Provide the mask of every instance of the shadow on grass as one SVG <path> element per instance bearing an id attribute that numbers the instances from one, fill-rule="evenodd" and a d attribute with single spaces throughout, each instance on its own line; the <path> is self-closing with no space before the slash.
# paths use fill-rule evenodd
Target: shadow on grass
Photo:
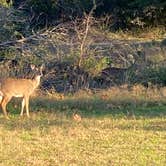
<path id="1" fill-rule="evenodd" d="M 19 117 L 20 107 L 17 107 L 15 111 L 13 105 L 20 103 L 21 102 L 17 100 L 10 104 L 9 103 L 8 109 L 10 112 L 11 119 L 7 120 L 2 117 L 0 120 L 0 125 L 2 125 L 9 130 L 18 129 L 32 130 L 33 128 L 37 127 L 42 129 L 46 129 L 50 127 L 50 126 L 54 126 L 68 128 L 76 124 L 73 120 L 72 116 L 76 113 L 82 116 L 82 118 L 93 119 L 100 119 L 104 118 L 132 120 L 136 121 L 140 119 L 154 119 L 158 117 L 159 121 L 150 122 L 146 125 L 141 128 L 145 130 L 166 131 L 166 121 L 161 120 L 166 118 L 166 103 L 162 102 L 152 101 L 147 102 L 140 100 L 136 102 L 135 101 L 126 99 L 127 100 L 103 100 L 98 98 L 88 99 L 90 98 L 74 99 L 70 99 L 62 100 L 58 101 L 54 99 L 44 98 L 33 98 L 30 103 L 30 112 L 32 116 L 29 120 L 25 114 L 23 118 Z M 129 130 L 134 128 L 131 122 L 131 125 L 118 125 L 117 127 L 122 130 Z"/>
<path id="2" fill-rule="evenodd" d="M 18 129 L 18 130 L 20 129 L 31 130 L 36 127 L 41 129 L 48 128 L 51 126 L 61 126 L 59 127 L 64 126 L 62 127 L 66 126 L 70 126 L 70 122 L 68 121 L 61 121 L 56 119 L 52 120 L 42 119 L 36 119 L 38 118 L 34 119 L 30 118 L 31 119 L 23 118 L 25 119 L 21 118 L 18 121 L 18 117 L 14 118 L 10 118 L 10 120 L 5 120 L 4 118 L 2 119 L 1 120 L 0 124 L 2 124 L 9 130 Z"/>
<path id="3" fill-rule="evenodd" d="M 149 120 L 151 121 L 147 121 L 144 123 L 143 121 L 139 122 L 136 120 L 132 121 L 128 121 L 128 123 L 120 124 L 115 125 L 115 127 L 119 129 L 119 130 L 132 131 L 130 132 L 135 131 L 139 131 L 143 130 L 145 131 L 160 132 L 165 132 L 166 130 L 166 120 L 160 119 L 154 119 L 153 121 Z"/>
<path id="4" fill-rule="evenodd" d="M 58 114 L 63 114 L 69 117 L 74 113 L 77 113 L 87 118 L 99 118 L 108 117 L 110 116 L 114 118 L 131 118 L 133 117 L 137 119 L 142 118 L 166 117 L 166 102 L 160 101 L 148 101 L 140 100 L 136 101 L 136 102 L 131 99 L 113 100 L 103 100 L 99 98 L 90 99 L 86 98 L 76 99 L 69 99 L 57 101 L 58 100 L 48 99 L 41 99 L 39 98 L 32 101 L 32 106 L 34 111 L 46 111 Z"/>

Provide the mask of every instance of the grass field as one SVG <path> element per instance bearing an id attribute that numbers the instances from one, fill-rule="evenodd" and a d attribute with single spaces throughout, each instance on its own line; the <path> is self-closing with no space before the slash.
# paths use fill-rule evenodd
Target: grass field
<path id="1" fill-rule="evenodd" d="M 128 165 L 126 166 L 135 165 L 158 165 L 162 166 L 166 165 L 166 100 L 163 98 L 155 98 L 155 96 L 147 98 L 142 97 L 136 98 L 129 96 L 124 97 L 116 95 L 116 98 L 108 96 L 111 91 L 107 91 L 104 93 L 100 93 L 100 95 L 95 95 L 80 93 L 75 96 L 66 97 L 62 100 L 58 100 L 53 97 L 36 97 L 31 100 L 30 108 L 31 117 L 30 119 L 26 118 L 26 114 L 23 118 L 19 117 L 20 108 L 15 105 L 19 101 L 15 101 L 7 107 L 10 111 L 10 120 L 5 120 L 2 114 L 0 116 L 0 166 L 22 166 L 26 165 L 37 166 L 59 166 L 78 165 L 82 166 L 89 165 L 107 166 L 114 165 Z M 75 119 L 74 115 L 79 115 L 80 119 Z"/>

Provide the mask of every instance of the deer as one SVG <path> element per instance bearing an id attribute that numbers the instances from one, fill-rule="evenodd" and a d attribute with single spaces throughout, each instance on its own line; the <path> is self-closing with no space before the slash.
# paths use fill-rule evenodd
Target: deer
<path id="1" fill-rule="evenodd" d="M 9 119 L 6 108 L 7 105 L 13 97 L 20 97 L 22 98 L 21 111 L 20 116 L 23 116 L 24 111 L 24 107 L 26 107 L 26 113 L 28 118 L 30 117 L 29 110 L 29 99 L 32 94 L 35 90 L 39 86 L 41 78 L 43 75 L 42 71 L 43 69 L 43 65 L 40 66 L 40 68 L 35 67 L 35 65 L 31 65 L 31 69 L 36 72 L 35 76 L 33 79 L 19 78 L 9 78 L 11 77 L 2 80 L 0 83 L 0 102 L 2 109 L 4 115 L 6 119 Z"/>

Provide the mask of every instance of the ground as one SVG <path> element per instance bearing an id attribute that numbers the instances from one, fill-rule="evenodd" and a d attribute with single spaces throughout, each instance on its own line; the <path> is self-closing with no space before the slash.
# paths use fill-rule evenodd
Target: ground
<path id="1" fill-rule="evenodd" d="M 30 104 L 31 110 L 31 118 L 29 119 L 25 115 L 23 118 L 19 117 L 19 107 L 15 105 L 19 101 L 15 101 L 8 106 L 10 113 L 10 120 L 6 120 L 1 113 L 0 118 L 0 165 L 4 166 L 27 165 L 38 166 L 49 165 L 49 166 L 60 165 L 113 165 L 165 165 L 166 161 L 166 103 L 164 98 L 143 99 L 139 97 L 132 100 L 132 98 L 121 98 L 121 96 L 114 99 L 108 96 L 109 89 L 108 91 L 99 95 L 85 95 L 85 93 L 81 92 L 77 99 L 72 96 L 63 99 L 59 99 L 52 97 L 34 97 Z"/>

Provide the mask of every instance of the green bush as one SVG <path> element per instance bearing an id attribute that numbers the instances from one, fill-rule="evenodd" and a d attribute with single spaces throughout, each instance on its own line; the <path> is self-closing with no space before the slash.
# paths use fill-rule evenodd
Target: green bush
<path id="1" fill-rule="evenodd" d="M 96 0 L 97 8 L 94 13 L 96 17 L 100 17 L 106 15 L 111 15 L 110 23 L 110 28 L 118 29 L 125 28 L 129 28 L 127 29 L 138 27 L 142 28 L 144 26 L 153 26 L 160 25 L 165 26 L 166 22 L 166 2 L 161 0 L 155 1 L 157 0 L 117 0 L 119 1 L 111 0 Z M 73 19 L 77 17 L 82 17 L 84 14 L 84 12 L 88 12 L 92 9 L 93 5 L 93 0 L 65 0 L 61 1 L 57 0 L 13 0 L 13 4 L 17 9 L 19 6 L 23 6 L 28 10 L 32 17 L 30 17 L 32 25 L 37 25 L 41 27 L 59 23 L 61 21 L 67 21 Z"/>
<path id="2" fill-rule="evenodd" d="M 149 83 L 154 85 L 158 85 L 165 86 L 166 84 L 166 67 L 162 66 L 155 67 L 153 66 L 149 66 L 151 67 L 146 67 L 143 71 L 135 73 L 134 72 L 131 79 L 133 80 L 130 82 L 135 83 L 141 83 L 145 85 L 148 85 Z"/>

